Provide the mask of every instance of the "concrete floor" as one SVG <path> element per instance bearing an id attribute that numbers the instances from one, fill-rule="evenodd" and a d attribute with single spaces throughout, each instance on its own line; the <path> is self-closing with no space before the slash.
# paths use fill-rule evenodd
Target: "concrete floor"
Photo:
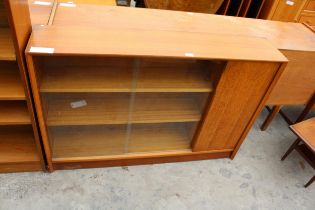
<path id="1" fill-rule="evenodd" d="M 54 209 L 58 210 L 67 209 L 157 209 L 169 210 L 202 209 L 283 209 L 315 209 L 315 183 L 306 190 L 303 186 L 314 173 L 312 168 L 294 152 L 283 162 L 279 161 L 282 155 L 295 138 L 283 120 L 279 116 L 274 122 L 267 132 L 260 132 L 259 126 L 268 112 L 264 111 L 249 134 L 236 158 L 232 161 L 228 159 L 200 161 L 181 163 L 109 168 L 57 171 L 51 174 L 45 173 L 28 173 L 0 174 L 0 210 L 19 209 Z"/>

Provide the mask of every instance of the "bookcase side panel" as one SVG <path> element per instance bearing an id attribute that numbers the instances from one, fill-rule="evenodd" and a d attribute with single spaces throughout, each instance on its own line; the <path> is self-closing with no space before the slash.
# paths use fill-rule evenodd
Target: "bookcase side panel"
<path id="1" fill-rule="evenodd" d="M 247 131 L 252 121 L 257 117 L 256 113 L 258 109 L 262 107 L 269 89 L 271 88 L 271 84 L 275 79 L 279 69 L 280 65 L 279 63 L 269 62 L 252 62 L 230 61 L 220 77 L 213 97 L 203 121 L 193 146 L 193 151 L 205 151 L 229 149 L 234 149 L 243 136 L 243 133 Z"/>

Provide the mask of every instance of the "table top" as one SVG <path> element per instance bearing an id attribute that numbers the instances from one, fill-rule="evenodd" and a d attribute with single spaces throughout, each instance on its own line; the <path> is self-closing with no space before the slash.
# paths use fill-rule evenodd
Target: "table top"
<path id="1" fill-rule="evenodd" d="M 315 34 L 307 27 L 300 23 L 292 23 L 245 18 L 187 12 L 152 9 L 133 8 L 123 7 L 116 7 L 85 4 L 79 4 L 74 7 L 62 7 L 58 6 L 54 21 L 54 26 L 96 26 L 99 28 L 119 28 L 143 30 L 180 31 L 199 33 L 224 34 L 258 37 L 266 39 L 276 47 L 281 50 L 287 50 L 310 51 L 315 52 Z"/>
<path id="2" fill-rule="evenodd" d="M 280 53 L 277 49 L 264 39 L 260 38 L 244 36 L 219 35 L 215 34 L 170 31 L 150 30 L 120 29 L 106 29 L 98 27 L 76 27 L 78 26 L 68 27 L 56 26 L 52 25 L 34 29 L 29 41 L 26 52 L 33 54 L 41 54 L 46 52 L 36 49 L 51 48 L 50 51 L 57 55 L 79 55 L 126 56 L 157 57 L 184 58 L 188 59 L 223 60 L 260 61 L 279 62 L 287 62 L 287 58 Z"/>
<path id="3" fill-rule="evenodd" d="M 315 117 L 310 119 L 290 126 L 291 130 L 306 144 L 315 152 Z"/>

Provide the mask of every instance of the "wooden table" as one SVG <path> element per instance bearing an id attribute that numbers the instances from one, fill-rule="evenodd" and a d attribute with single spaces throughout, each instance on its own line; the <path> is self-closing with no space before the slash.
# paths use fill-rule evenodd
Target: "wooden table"
<path id="1" fill-rule="evenodd" d="M 298 139 L 292 144 L 288 150 L 284 155 L 282 158 L 283 161 L 294 149 L 298 151 L 301 156 L 315 169 L 315 118 L 313 118 L 290 126 L 291 130 L 298 136 Z M 306 187 L 307 187 L 312 184 L 315 180 L 315 175 L 314 175 L 305 186 Z"/>

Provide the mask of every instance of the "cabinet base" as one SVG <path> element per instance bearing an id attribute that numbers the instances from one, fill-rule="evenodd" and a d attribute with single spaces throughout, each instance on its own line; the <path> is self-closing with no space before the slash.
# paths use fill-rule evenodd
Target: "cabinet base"
<path id="1" fill-rule="evenodd" d="M 53 162 L 53 168 L 55 169 L 49 171 L 58 170 L 64 170 L 84 168 L 96 168 L 103 167 L 126 166 L 136 165 L 155 164 L 164 163 L 179 162 L 192 161 L 212 159 L 223 158 L 230 158 L 233 151 L 223 151 L 221 152 L 211 152 L 193 153 L 189 153 L 177 155 L 162 156 L 150 157 L 140 157 L 120 159 L 102 160 L 98 160 L 82 162 L 83 161 L 61 162 Z"/>
<path id="2" fill-rule="evenodd" d="M 43 171 L 43 169 L 40 162 L 26 162 L 22 163 L 10 163 L 0 164 L 0 173 L 6 173 L 23 172 L 28 172 Z"/>

